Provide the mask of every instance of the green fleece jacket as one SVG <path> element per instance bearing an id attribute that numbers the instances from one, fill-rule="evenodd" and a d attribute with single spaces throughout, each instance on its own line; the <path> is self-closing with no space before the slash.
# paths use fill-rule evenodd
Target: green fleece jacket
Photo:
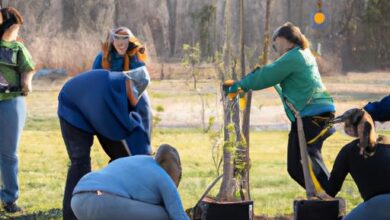
<path id="1" fill-rule="evenodd" d="M 288 117 L 292 121 L 296 121 L 291 111 L 286 104 L 286 100 L 294 106 L 300 113 L 301 117 L 317 115 L 327 112 L 334 112 L 335 108 L 333 104 L 333 100 L 322 83 L 318 68 L 315 58 L 309 49 L 302 50 L 299 47 L 295 47 L 287 52 L 271 64 L 256 69 L 239 82 L 239 86 L 245 91 L 254 90 L 259 90 L 273 86 L 275 87 L 281 97 Z"/>

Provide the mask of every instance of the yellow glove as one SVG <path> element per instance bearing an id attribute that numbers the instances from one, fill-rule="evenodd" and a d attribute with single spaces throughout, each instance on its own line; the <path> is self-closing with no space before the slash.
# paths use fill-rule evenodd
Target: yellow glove
<path id="1" fill-rule="evenodd" d="M 231 80 L 226 80 L 223 84 L 223 91 L 224 91 L 226 96 L 228 96 L 229 100 L 233 100 L 239 93 L 243 93 L 244 91 L 241 87 L 239 81 Z"/>

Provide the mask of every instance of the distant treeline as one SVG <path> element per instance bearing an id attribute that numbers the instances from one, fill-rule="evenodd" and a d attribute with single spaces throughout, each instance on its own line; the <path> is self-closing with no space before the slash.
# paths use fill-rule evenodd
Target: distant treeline
<path id="1" fill-rule="evenodd" d="M 177 59 L 183 57 L 182 44 L 194 45 L 199 42 L 203 61 L 212 61 L 215 54 L 222 50 L 225 41 L 224 24 L 226 0 L 146 0 L 82 0 L 36 0 L 32 1 L 14 0 L 7 3 L 19 9 L 25 17 L 25 24 L 22 30 L 22 38 L 32 54 L 39 67 L 50 68 L 64 68 L 69 72 L 78 72 L 90 68 L 92 61 L 99 50 L 101 41 L 104 40 L 110 28 L 118 26 L 128 26 L 146 45 L 154 63 L 173 59 Z M 289 20 L 299 26 L 312 43 L 312 49 L 320 53 L 322 61 L 331 67 L 331 71 L 366 71 L 390 68 L 390 0 L 342 0 L 332 1 L 324 0 L 320 1 L 316 0 L 309 1 L 303 0 L 273 0 L 271 8 L 271 30 Z M 248 66 L 257 61 L 261 54 L 265 14 L 265 1 L 251 0 L 245 0 L 245 40 Z M 238 54 L 239 37 L 238 0 L 229 0 L 232 12 L 232 42 L 237 42 L 237 47 L 233 47 L 233 52 Z M 321 10 L 326 14 L 326 21 L 322 28 L 315 27 L 312 17 L 315 12 L 319 10 L 318 3 L 322 3 Z"/>

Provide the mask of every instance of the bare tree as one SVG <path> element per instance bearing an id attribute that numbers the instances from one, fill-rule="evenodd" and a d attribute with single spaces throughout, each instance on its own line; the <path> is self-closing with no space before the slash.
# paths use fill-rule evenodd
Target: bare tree
<path id="1" fill-rule="evenodd" d="M 195 46 L 191 46 L 187 44 L 184 44 L 183 46 L 183 50 L 184 56 L 182 60 L 182 62 L 186 67 L 190 68 L 190 74 L 193 79 L 193 86 L 195 90 L 197 88 L 198 72 L 197 67 L 200 63 L 200 48 L 199 43 L 196 43 Z"/>
<path id="2" fill-rule="evenodd" d="M 249 173 L 250 166 L 249 149 L 249 141 L 250 119 L 250 115 L 251 101 L 252 93 L 250 92 L 243 98 L 248 101 L 246 101 L 245 108 L 243 116 L 242 129 L 243 135 L 246 141 L 238 145 L 237 149 L 236 168 L 238 171 L 238 179 L 240 179 L 240 195 L 243 200 L 250 200 Z M 240 51 L 241 73 L 241 79 L 245 76 L 246 72 L 245 67 L 245 25 L 244 0 L 240 0 L 239 10 L 240 18 Z M 240 138 L 236 139 L 241 142 L 241 134 L 239 134 Z"/>
<path id="3" fill-rule="evenodd" d="M 177 6 L 177 0 L 167 0 L 167 7 L 169 15 L 169 20 L 168 24 L 169 32 L 170 52 L 170 56 L 174 56 L 176 47 L 176 24 Z"/>
<path id="4" fill-rule="evenodd" d="M 224 155 L 224 175 L 223 180 L 218 197 L 219 201 L 230 201 L 234 200 L 238 190 L 242 200 L 250 200 L 249 183 L 249 144 L 249 123 L 250 105 L 244 116 L 243 129 L 245 129 L 245 137 L 247 141 L 245 141 L 241 132 L 240 121 L 240 111 L 237 97 L 230 101 L 225 97 L 221 97 L 224 101 Z M 226 38 L 224 54 L 225 72 L 223 79 L 224 81 L 229 75 L 228 73 L 230 64 L 232 64 L 231 69 L 231 79 L 238 80 L 237 67 L 236 69 L 238 58 L 232 59 L 231 56 L 231 12 L 231 2 L 227 0 L 225 8 L 225 26 Z M 240 78 L 245 77 L 245 28 L 244 24 L 245 20 L 244 15 L 244 0 L 239 0 L 239 4 L 240 48 L 240 69 L 241 73 Z"/>
<path id="5" fill-rule="evenodd" d="M 290 21 L 291 21 L 292 17 L 292 11 L 291 4 L 291 0 L 286 0 L 287 4 L 287 20 Z"/>
<path id="6" fill-rule="evenodd" d="M 303 15 L 304 11 L 303 0 L 299 0 L 298 5 L 299 13 L 298 11 L 299 17 L 299 23 L 298 23 L 300 28 L 303 28 Z"/>
<path id="7" fill-rule="evenodd" d="M 264 29 L 263 48 L 263 53 L 261 63 L 262 65 L 266 65 L 268 61 L 268 57 L 270 40 L 270 15 L 272 0 L 267 0 L 266 5 L 265 24 Z"/>
<path id="8" fill-rule="evenodd" d="M 224 134 L 223 157 L 223 177 L 219 193 L 218 192 L 217 200 L 222 201 L 233 201 L 234 186 L 233 173 L 234 169 L 233 164 L 233 152 L 232 148 L 235 146 L 231 143 L 234 142 L 234 137 L 232 137 L 232 126 L 230 126 L 231 122 L 231 118 L 232 114 L 231 109 L 233 102 L 223 95 L 222 96 L 224 116 Z M 229 65 L 231 61 L 231 21 L 230 0 L 225 0 L 225 10 L 224 14 L 225 20 L 225 42 L 223 55 L 224 65 L 224 72 L 221 76 L 222 83 L 229 75 Z M 223 91 L 220 93 L 223 94 Z"/>
<path id="9" fill-rule="evenodd" d="M 4 8 L 9 6 L 8 5 L 9 0 L 0 0 L 0 8 Z"/>

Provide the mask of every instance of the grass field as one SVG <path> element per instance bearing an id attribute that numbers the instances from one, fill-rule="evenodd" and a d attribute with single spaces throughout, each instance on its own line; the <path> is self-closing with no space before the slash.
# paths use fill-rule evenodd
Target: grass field
<path id="1" fill-rule="evenodd" d="M 69 163 L 56 116 L 58 85 L 50 87 L 40 85 L 27 99 L 29 112 L 19 151 L 20 159 L 20 198 L 17 203 L 24 208 L 25 212 L 14 215 L 7 215 L 0 210 L 0 219 L 12 218 L 25 219 L 37 219 L 61 218 L 61 211 L 63 191 L 67 168 Z M 179 116 L 175 116 L 177 108 L 170 108 L 171 105 L 184 106 L 180 111 L 189 111 L 193 108 L 198 109 L 200 104 L 197 95 L 192 91 L 182 81 L 172 80 L 168 81 L 154 82 L 149 90 L 154 107 L 159 106 L 164 106 L 164 112 L 160 114 L 173 115 L 169 118 L 163 118 L 158 127 L 154 129 L 152 143 L 154 150 L 159 144 L 168 143 L 178 148 L 182 158 L 183 168 L 183 177 L 179 190 L 186 209 L 194 205 L 207 186 L 217 175 L 212 161 L 210 136 L 200 129 L 192 126 L 176 128 L 172 126 L 163 126 L 171 120 L 184 120 Z M 306 196 L 304 192 L 288 175 L 286 162 L 287 154 L 287 137 L 288 131 L 251 131 L 251 156 L 252 164 L 250 181 L 251 185 L 251 192 L 255 205 L 255 214 L 268 216 L 287 215 L 292 213 L 292 202 L 294 198 Z M 390 93 L 389 81 L 377 79 L 386 78 L 385 72 L 369 75 L 359 74 L 329 78 L 325 78 L 325 82 L 336 99 L 336 105 L 345 109 L 352 106 L 361 105 L 368 100 L 373 100 Z M 352 139 L 342 133 L 336 133 L 326 141 L 323 153 L 326 164 L 330 168 L 340 148 Z M 339 196 L 344 197 L 347 201 L 347 209 L 349 210 L 361 201 L 359 194 L 352 180 L 348 177 Z M 274 93 L 268 91 L 255 93 L 254 105 L 277 106 L 280 102 Z M 96 140 L 92 150 L 92 156 L 93 170 L 107 165 L 108 159 L 101 149 Z M 208 108 L 213 109 L 213 104 L 217 99 L 214 93 L 217 83 L 204 81 L 200 83 L 201 87 L 209 89 L 205 97 L 209 104 Z M 200 122 L 195 116 L 187 116 L 189 121 Z M 387 130 L 379 133 L 389 133 Z"/>

